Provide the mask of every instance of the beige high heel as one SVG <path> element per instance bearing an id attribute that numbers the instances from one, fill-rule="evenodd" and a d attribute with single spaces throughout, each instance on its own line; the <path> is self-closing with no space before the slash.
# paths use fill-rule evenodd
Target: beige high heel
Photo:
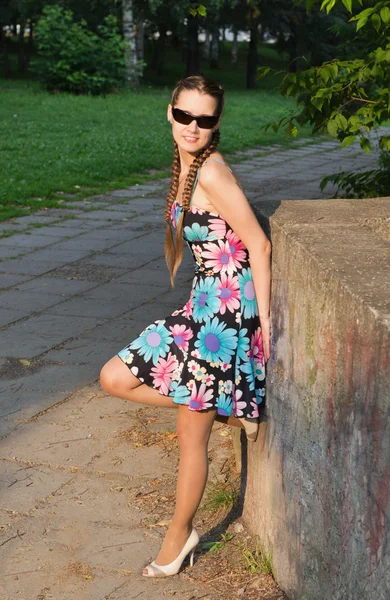
<path id="1" fill-rule="evenodd" d="M 247 440 L 251 442 L 255 442 L 257 438 L 259 427 L 259 422 L 256 420 L 250 420 L 243 418 L 239 418 L 239 419 L 243 425 L 244 428 L 246 433 Z"/>
<path id="2" fill-rule="evenodd" d="M 190 554 L 190 566 L 193 566 L 193 561 L 195 549 L 199 541 L 199 536 L 195 529 L 193 528 L 190 535 L 185 544 L 182 550 L 175 560 L 166 565 L 157 565 L 154 561 L 143 568 L 145 568 L 149 572 L 141 574 L 147 577 L 163 577 L 177 574 L 183 562 L 189 552 Z"/>

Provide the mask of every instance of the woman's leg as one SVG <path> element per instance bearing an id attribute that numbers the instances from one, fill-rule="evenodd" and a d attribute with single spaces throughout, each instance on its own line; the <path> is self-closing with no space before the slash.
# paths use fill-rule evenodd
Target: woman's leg
<path id="1" fill-rule="evenodd" d="M 176 502 L 174 514 L 160 551 L 155 560 L 156 564 L 165 565 L 171 562 L 178 556 L 191 532 L 193 519 L 202 498 L 208 477 L 208 444 L 211 431 L 216 414 L 216 409 L 210 409 L 206 411 L 193 411 L 184 405 L 179 405 L 177 423 L 177 431 L 180 449 L 180 455 L 176 494 Z"/>
<path id="2" fill-rule="evenodd" d="M 115 356 L 103 366 L 100 375 L 100 381 L 103 388 L 113 396 L 143 404 L 164 407 L 178 408 L 177 425 L 177 432 L 180 449 L 179 469 L 176 492 L 176 505 L 173 517 L 159 553 L 155 560 L 156 564 L 165 565 L 170 563 L 178 556 L 191 532 L 192 528 L 192 521 L 203 495 L 208 475 L 208 443 L 214 420 L 241 427 L 241 422 L 233 416 L 225 417 L 216 414 L 216 408 L 205 411 L 195 411 L 189 410 L 188 406 L 175 403 L 168 397 L 162 395 L 156 390 L 140 382 L 118 356 Z"/>
<path id="3" fill-rule="evenodd" d="M 100 382 L 104 390 L 117 397 L 143 404 L 163 407 L 178 408 L 180 405 L 172 401 L 169 397 L 162 395 L 155 389 L 140 382 L 131 372 L 127 365 L 116 355 L 102 367 L 100 374 Z M 220 415 L 216 415 L 215 420 L 222 423 L 243 428 L 243 426 L 239 419 L 232 415 L 228 417 Z"/>

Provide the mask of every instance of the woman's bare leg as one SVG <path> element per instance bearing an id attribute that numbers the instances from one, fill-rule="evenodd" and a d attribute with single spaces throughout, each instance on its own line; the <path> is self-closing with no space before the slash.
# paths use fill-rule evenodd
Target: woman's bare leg
<path id="1" fill-rule="evenodd" d="M 178 408 L 180 405 L 172 401 L 169 397 L 162 395 L 156 390 L 145 384 L 142 384 L 131 372 L 127 365 L 116 355 L 103 366 L 100 375 L 100 381 L 103 388 L 113 396 L 143 404 L 163 407 Z M 232 415 L 228 417 L 220 415 L 216 415 L 215 420 L 222 423 L 238 427 L 243 428 L 241 421 Z"/>
<path id="2" fill-rule="evenodd" d="M 100 381 L 103 388 L 113 396 L 152 406 L 178 408 L 177 425 L 177 431 L 180 449 L 179 469 L 177 483 L 175 512 L 158 555 L 155 559 L 156 564 L 165 565 L 170 563 L 178 556 L 191 532 L 193 519 L 202 498 L 208 477 L 208 443 L 214 419 L 227 424 L 242 427 L 241 422 L 233 416 L 227 417 L 216 414 L 216 408 L 205 411 L 191 411 L 187 406 L 174 403 L 169 397 L 162 395 L 156 390 L 142 383 L 133 375 L 128 366 L 116 355 L 103 366 L 100 375 Z"/>
<path id="3" fill-rule="evenodd" d="M 216 414 L 216 408 L 205 411 L 193 411 L 184 405 L 179 405 L 177 423 L 177 431 L 180 449 L 180 457 L 176 493 L 176 502 L 174 514 L 159 553 L 155 560 L 156 564 L 165 565 L 170 563 L 178 556 L 191 532 L 193 519 L 202 498 L 208 477 L 208 444 L 211 431 Z"/>

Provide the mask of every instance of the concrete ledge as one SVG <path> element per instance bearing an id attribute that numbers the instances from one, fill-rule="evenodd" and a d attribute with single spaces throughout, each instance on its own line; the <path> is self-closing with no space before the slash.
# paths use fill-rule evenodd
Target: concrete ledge
<path id="1" fill-rule="evenodd" d="M 384 600 L 390 597 L 390 543 L 389 534 L 390 498 L 390 397 L 389 346 L 390 310 L 389 234 L 390 197 L 366 200 L 281 201 L 269 220 L 273 247 L 272 266 L 273 275 L 272 290 L 271 357 L 267 366 L 267 393 L 263 418 L 257 443 L 248 446 L 247 486 L 243 516 L 254 533 L 259 534 L 264 550 L 271 553 L 275 579 L 292 600 Z"/>

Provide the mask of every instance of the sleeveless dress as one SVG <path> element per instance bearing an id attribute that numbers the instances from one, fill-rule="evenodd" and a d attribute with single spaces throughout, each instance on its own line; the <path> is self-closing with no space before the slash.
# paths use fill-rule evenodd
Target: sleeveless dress
<path id="1" fill-rule="evenodd" d="M 192 205 L 192 198 L 199 174 L 198 170 L 192 192 L 189 209 L 184 216 L 183 239 L 187 242 L 195 261 L 195 272 L 189 299 L 184 305 L 165 318 L 154 321 L 117 354 L 139 380 L 169 397 L 176 403 L 187 405 L 190 410 L 217 409 L 217 414 L 254 420 L 260 416 L 258 407 L 265 395 L 265 366 L 261 330 L 248 252 L 243 243 L 219 214 L 204 210 Z M 171 209 L 171 225 L 175 229 L 182 207 L 175 199 Z"/>

